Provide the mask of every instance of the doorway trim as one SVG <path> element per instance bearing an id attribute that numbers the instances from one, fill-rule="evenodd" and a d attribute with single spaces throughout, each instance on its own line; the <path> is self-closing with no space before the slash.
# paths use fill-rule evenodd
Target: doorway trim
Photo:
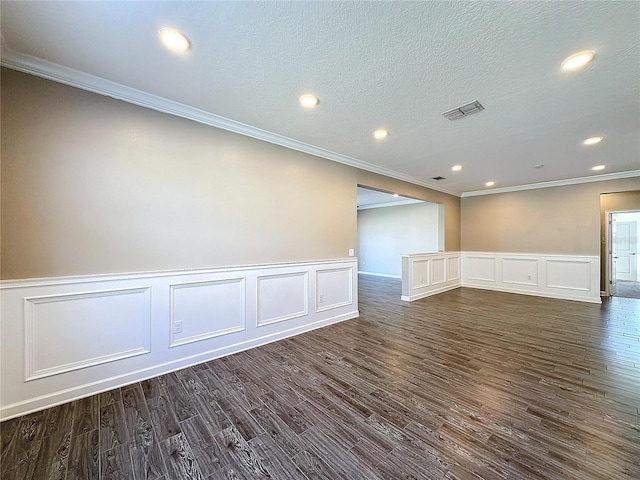
<path id="1" fill-rule="evenodd" d="M 604 292 L 606 296 L 611 296 L 611 284 L 612 250 L 611 225 L 612 225 L 612 215 L 620 213 L 640 213 L 640 210 L 636 209 L 630 209 L 628 210 L 606 210 L 605 213 L 606 228 L 605 235 L 605 251 L 606 255 L 605 276 L 605 288 Z"/>

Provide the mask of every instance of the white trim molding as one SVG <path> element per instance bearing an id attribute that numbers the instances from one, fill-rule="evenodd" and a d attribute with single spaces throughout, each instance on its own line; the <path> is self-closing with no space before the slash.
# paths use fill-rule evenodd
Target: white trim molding
<path id="1" fill-rule="evenodd" d="M 2 324 L 0 343 L 2 388 L 0 392 L 0 421 L 122 386 L 358 316 L 357 258 L 211 269 L 49 278 L 0 282 L 0 301 Z"/>
<path id="2" fill-rule="evenodd" d="M 513 186 L 475 191 L 470 191 L 462 193 L 461 197 L 467 197 L 505 193 L 528 190 L 547 188 L 571 185 L 604 181 L 637 177 L 640 177 L 640 170 L 632 170 L 623 172 L 596 175 L 537 183 Z"/>
<path id="3" fill-rule="evenodd" d="M 459 194 L 429 182 L 357 159 L 252 126 L 183 104 L 143 91 L 35 57 L 12 50 L 3 45 L 0 64 L 5 67 L 106 96 L 144 107 L 257 139 L 304 153 L 316 156 L 364 170 L 418 185 L 455 196 Z"/>
<path id="4" fill-rule="evenodd" d="M 460 278 L 460 252 L 438 252 L 434 253 L 410 254 L 402 255 L 402 294 L 401 299 L 405 301 L 413 301 L 460 287 L 461 283 Z"/>
<path id="5" fill-rule="evenodd" d="M 595 303 L 601 303 L 600 292 L 600 260 L 598 256 L 537 254 L 491 252 L 462 252 L 462 286 L 467 287 L 546 297 Z"/>
<path id="6" fill-rule="evenodd" d="M 640 176 L 640 170 L 598 175 L 492 189 L 459 193 L 431 182 L 303 142 L 249 125 L 118 83 L 10 49 L 3 42 L 0 58 L 0 65 L 12 69 L 109 97 L 239 134 L 364 170 L 400 180 L 459 197 L 476 196 L 601 181 Z"/>
<path id="7" fill-rule="evenodd" d="M 401 275 L 372 272 L 364 271 L 358 271 L 358 274 L 364 275 L 381 277 L 388 278 L 394 278 L 399 279 L 403 277 Z"/>

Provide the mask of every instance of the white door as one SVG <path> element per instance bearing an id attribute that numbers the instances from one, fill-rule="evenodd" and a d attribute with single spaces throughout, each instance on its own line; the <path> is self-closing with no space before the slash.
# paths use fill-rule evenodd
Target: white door
<path id="1" fill-rule="evenodd" d="M 637 281 L 637 222 L 625 221 L 617 221 L 615 226 L 614 239 L 613 243 L 614 247 L 614 256 L 617 256 L 616 263 L 617 261 L 616 277 L 618 280 Z"/>

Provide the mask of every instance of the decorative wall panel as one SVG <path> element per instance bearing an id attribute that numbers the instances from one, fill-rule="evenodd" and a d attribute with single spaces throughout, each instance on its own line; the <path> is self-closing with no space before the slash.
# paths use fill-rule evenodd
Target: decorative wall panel
<path id="1" fill-rule="evenodd" d="M 176 346 L 245 330 L 245 278 L 232 278 L 222 280 L 186 283 L 171 285 L 171 304 L 170 325 L 171 339 L 170 346 Z"/>
<path id="2" fill-rule="evenodd" d="M 150 287 L 130 288 L 24 298 L 25 350 L 25 379 L 30 380 L 66 372 L 149 352 L 150 346 Z"/>

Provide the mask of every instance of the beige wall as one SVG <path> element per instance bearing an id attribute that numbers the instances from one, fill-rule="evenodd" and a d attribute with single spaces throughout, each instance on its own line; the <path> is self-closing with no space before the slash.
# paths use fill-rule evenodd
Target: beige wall
<path id="1" fill-rule="evenodd" d="M 600 255 L 604 250 L 601 245 L 605 230 L 601 228 L 604 213 L 601 213 L 601 193 L 620 192 L 640 190 L 640 177 L 631 178 L 483 196 L 462 198 L 462 250 L 468 251 L 535 253 L 587 255 Z M 603 208 L 612 206 L 631 205 L 632 199 L 638 199 L 638 192 L 615 196 L 603 195 Z M 605 256 L 601 256 L 601 265 L 604 269 Z"/>
<path id="2" fill-rule="evenodd" d="M 0 278 L 7 279 L 211 267 L 342 258 L 356 245 L 356 185 L 361 184 L 445 205 L 445 237 L 447 250 L 460 249 L 460 198 L 326 160 L 7 69 L 2 69 L 1 263 Z"/>
<path id="3" fill-rule="evenodd" d="M 607 181 L 473 197 L 462 198 L 462 250 L 469 251 L 506 252 L 590 255 L 598 255 L 600 251 L 600 193 L 640 190 L 640 177 Z"/>
<path id="4" fill-rule="evenodd" d="M 460 198 L 458 197 L 399 180 L 370 172 L 362 170 L 357 170 L 357 181 L 358 185 L 392 193 L 397 193 L 401 195 L 430 202 L 444 204 L 445 228 L 445 251 L 459 251 L 461 248 L 461 238 L 460 231 L 461 219 L 460 215 L 461 205 Z"/>
<path id="5" fill-rule="evenodd" d="M 338 258 L 347 257 L 349 248 L 356 248 L 356 169 L 308 155 L 14 71 L 2 69 L 1 278 L 6 279 L 209 267 Z"/>
<path id="6" fill-rule="evenodd" d="M 336 163 L 3 68 L 2 79 L 1 278 L 6 279 L 82 274 L 112 273 L 341 258 L 356 245 L 356 184 L 441 204 L 445 212 L 445 250 L 455 250 L 597 255 L 600 250 L 601 194 L 640 190 L 640 178 L 635 178 L 483 196 L 459 198 L 413 184 Z"/>

